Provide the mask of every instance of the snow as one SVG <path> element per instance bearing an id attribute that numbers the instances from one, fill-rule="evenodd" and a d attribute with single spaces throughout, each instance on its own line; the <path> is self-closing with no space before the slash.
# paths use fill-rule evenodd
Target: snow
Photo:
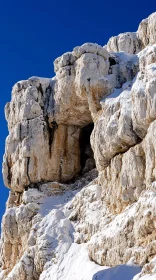
<path id="1" fill-rule="evenodd" d="M 121 89 L 114 89 L 113 93 L 106 98 L 101 101 L 101 105 L 104 111 L 106 110 L 106 107 L 111 108 L 117 108 L 117 111 L 120 107 L 121 114 L 119 115 L 124 116 L 128 116 L 131 120 L 132 103 L 131 98 L 131 94 L 132 82 L 128 82 L 124 83 Z M 112 114 L 108 123 L 107 124 L 108 127 L 114 127 L 118 126 L 118 117 L 116 117 L 116 114 Z"/>
<path id="2" fill-rule="evenodd" d="M 49 264 L 49 269 L 42 273 L 41 277 L 40 275 L 40 280 L 51 280 L 49 279 L 58 280 L 62 280 L 66 279 L 71 280 L 80 280 L 80 276 L 82 280 L 91 280 L 93 275 L 101 268 L 97 265 L 89 260 L 87 250 L 85 249 L 85 245 L 79 245 L 75 243 L 73 243 L 70 248 L 66 255 L 65 255 L 63 260 L 60 265 L 55 265 L 55 266 L 50 263 Z"/>
<path id="3" fill-rule="evenodd" d="M 124 105 L 126 105 L 126 104 L 125 100 L 130 98 L 130 93 L 132 85 L 132 83 L 133 82 L 129 81 L 125 83 L 124 83 L 122 87 L 122 88 L 119 89 L 115 88 L 114 90 L 110 95 L 106 97 L 101 100 L 101 105 L 106 104 L 113 104 L 119 102 L 120 102 Z"/>
<path id="4" fill-rule="evenodd" d="M 148 56 L 152 54 L 152 53 L 156 53 L 156 44 L 154 44 L 150 46 L 151 45 L 149 45 L 140 52 L 139 52 L 137 56 L 139 57 L 139 59 L 145 58 L 145 56 L 148 60 Z"/>
<path id="5" fill-rule="evenodd" d="M 61 195 L 56 195 L 48 197 L 43 197 L 41 200 L 42 206 L 41 204 L 40 212 L 42 216 L 44 216 L 48 214 L 52 209 L 62 209 L 64 206 L 66 204 L 73 198 L 77 191 L 67 191 Z"/>
<path id="6" fill-rule="evenodd" d="M 138 64 L 138 55 L 126 53 L 127 52 L 121 52 L 115 53 L 113 52 L 112 54 L 120 58 L 121 61 L 126 62 L 130 61 L 134 64 Z"/>
<path id="7" fill-rule="evenodd" d="M 119 89 L 115 88 L 113 92 L 108 96 L 109 97 L 104 100 L 108 100 L 110 98 L 115 98 L 119 96 L 121 94 L 122 90 L 121 88 Z"/>
<path id="8" fill-rule="evenodd" d="M 86 243 L 78 244 L 74 242 L 74 228 L 71 221 L 68 218 L 69 214 L 67 209 L 72 201 L 73 197 L 79 196 L 83 191 L 83 198 L 88 202 L 88 194 L 91 199 L 90 206 L 86 211 L 87 217 L 91 218 L 91 223 L 95 225 L 100 215 L 100 208 L 97 212 L 98 208 L 96 204 L 96 211 L 94 211 L 95 202 L 99 203 L 99 199 L 101 196 L 101 187 L 99 187 L 95 184 L 91 184 L 80 191 L 78 190 L 67 190 L 62 193 L 48 197 L 45 193 L 42 193 L 35 189 L 29 189 L 23 196 L 23 202 L 29 205 L 33 201 L 38 203 L 41 220 L 32 227 L 32 231 L 29 238 L 30 240 L 32 237 L 32 243 L 30 249 L 36 247 L 35 254 L 36 254 L 35 259 L 39 264 L 44 260 L 45 262 L 43 271 L 40 276 L 39 280 L 120 280 L 138 280 L 137 276 L 141 273 L 141 268 L 133 264 L 132 261 L 124 265 L 119 265 L 115 267 L 107 267 L 101 266 L 90 260 L 88 254 Z M 136 211 L 135 204 L 133 206 L 129 206 L 125 212 L 119 215 L 114 220 L 109 226 L 105 235 L 109 236 L 113 235 L 118 229 L 120 231 L 131 215 L 133 217 Z M 23 258 L 26 268 L 31 275 L 32 271 L 32 267 L 29 263 L 29 255 L 25 254 Z M 155 276 L 145 275 L 140 280 L 154 280 Z M 20 269 L 21 262 L 19 262 L 12 272 L 16 274 L 18 269 Z M 33 245 L 33 236 L 37 240 Z M 150 198 L 150 192 L 149 194 L 149 200 Z"/>
<path id="9" fill-rule="evenodd" d="M 81 280 L 79 279 L 86 280 L 132 280 L 135 275 L 139 273 L 141 269 L 138 267 L 134 265 L 125 265 L 117 266 L 112 268 L 104 267 L 98 265 L 93 262 L 90 261 L 88 257 L 87 251 L 84 244 L 79 245 L 77 244 L 72 244 L 68 252 L 64 257 L 64 259 L 60 266 L 55 265 L 55 267 L 50 265 L 49 269 L 42 273 L 40 280 L 44 280 L 42 279 L 49 280 L 51 279 L 56 280 L 62 280 L 66 279 L 71 280 Z"/>
<path id="10" fill-rule="evenodd" d="M 79 190 L 74 190 L 72 191 L 70 190 L 63 193 L 54 194 L 53 196 L 48 196 L 43 192 L 41 192 L 34 188 L 32 188 L 25 192 L 24 193 L 22 199 L 23 203 L 26 204 L 34 202 L 36 202 L 40 205 L 40 209 L 39 212 L 43 218 L 45 216 L 53 209 L 62 209 L 64 206 L 66 204 L 75 196 L 78 191 Z"/>
<path id="11" fill-rule="evenodd" d="M 51 280 L 49 279 L 58 280 L 66 280 L 64 279 L 71 280 L 132 280 L 135 275 L 139 273 L 141 269 L 133 264 L 122 265 L 111 268 L 100 266 L 89 260 L 87 251 L 84 244 L 80 245 L 73 243 L 64 258 L 61 264 L 59 265 L 56 264 L 55 266 L 49 263 L 49 268 L 40 275 L 40 280 Z"/>
<path id="12" fill-rule="evenodd" d="M 65 214 L 66 212 L 66 205 L 70 204 L 71 200 L 77 191 L 67 191 L 61 195 L 57 195 L 50 197 L 45 197 L 41 198 L 40 213 L 43 217 L 45 215 L 39 225 L 37 233 L 37 242 L 39 250 L 42 250 L 42 247 L 44 247 L 44 254 L 47 255 L 52 251 L 54 252 L 56 258 L 49 257 L 42 273 L 40 276 L 40 280 L 51 280 L 49 279 L 58 280 L 128 280 L 132 280 L 136 274 L 140 273 L 141 269 L 133 264 L 129 262 L 127 265 L 123 265 L 111 268 L 100 266 L 94 262 L 90 261 L 86 247 L 86 244 L 78 244 L 74 243 L 74 229 L 71 223 Z M 97 185 L 91 185 L 86 188 L 98 198 L 100 195 L 101 190 L 97 188 L 96 189 Z M 87 214 L 91 217 L 93 224 L 98 219 L 97 215 L 93 215 L 92 209 L 88 209 L 92 215 Z M 110 234 L 113 232 L 112 227 L 110 232 L 107 233 Z M 133 211 L 131 214 L 133 215 Z"/>

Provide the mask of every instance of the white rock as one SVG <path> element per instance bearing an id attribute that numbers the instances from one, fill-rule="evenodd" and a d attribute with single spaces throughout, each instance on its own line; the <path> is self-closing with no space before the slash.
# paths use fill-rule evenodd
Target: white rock
<path id="1" fill-rule="evenodd" d="M 140 50 L 140 45 L 139 41 L 135 32 L 126 32 L 128 33 L 123 33 L 118 35 L 118 36 L 111 37 L 108 42 L 106 48 L 108 52 L 122 52 L 122 51 L 126 52 L 130 54 L 137 54 L 141 49 Z"/>

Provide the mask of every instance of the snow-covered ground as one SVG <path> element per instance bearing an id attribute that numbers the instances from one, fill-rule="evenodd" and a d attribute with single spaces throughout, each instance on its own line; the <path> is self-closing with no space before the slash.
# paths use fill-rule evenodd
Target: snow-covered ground
<path id="1" fill-rule="evenodd" d="M 73 197 L 80 191 L 76 190 L 70 190 L 66 191 L 60 195 L 45 197 L 47 196 L 40 197 L 40 193 L 36 190 L 32 189 L 25 193 L 24 200 L 26 202 L 28 198 L 33 200 L 37 200 L 40 205 L 39 213 L 42 215 L 42 221 L 37 226 L 37 242 L 39 251 L 42 251 L 44 246 L 44 254 L 48 254 L 48 252 L 53 251 L 55 252 L 55 257 L 45 263 L 44 269 L 39 279 L 42 280 L 103 280 L 132 280 L 134 276 L 141 272 L 141 268 L 130 262 L 125 265 L 120 265 L 112 268 L 100 266 L 89 259 L 87 248 L 87 244 L 78 244 L 74 242 L 74 228 L 71 222 L 68 218 L 69 214 L 67 210 Z M 94 189 L 91 184 L 88 188 L 88 190 Z M 49 242 L 49 247 L 47 244 L 45 249 L 45 243 Z M 154 280 L 152 279 L 145 278 L 145 280 Z"/>
<path id="2" fill-rule="evenodd" d="M 135 275 L 139 273 L 141 269 L 133 264 L 122 265 L 111 268 L 100 266 L 89 260 L 87 251 L 85 247 L 85 244 L 81 244 L 81 245 L 73 243 L 64 258 L 60 266 L 56 265 L 49 264 L 50 267 L 41 275 L 40 279 L 49 280 L 53 279 L 54 280 L 62 280 L 66 279 L 71 280 L 132 280 Z"/>

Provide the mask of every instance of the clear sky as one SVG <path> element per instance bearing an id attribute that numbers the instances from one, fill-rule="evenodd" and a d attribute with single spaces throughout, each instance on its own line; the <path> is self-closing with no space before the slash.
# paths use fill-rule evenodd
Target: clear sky
<path id="1" fill-rule="evenodd" d="M 131 31 L 136 31 L 140 21 L 156 10 L 156 0 L 150 0 L 146 1 L 140 0 L 120 0 L 116 1 L 112 0 L 80 0 L 78 1 L 72 0 L 0 0 L 0 92 L 1 96 L 0 103 L 0 122 L 1 126 L 0 135 L 0 164 L 2 164 L 2 159 L 4 151 L 5 139 L 8 133 L 4 115 L 4 104 L 9 101 L 11 97 L 11 87 L 19 80 L 26 79 L 31 76 L 54 77 L 53 66 L 54 59 L 65 52 L 70 51 L 76 46 L 88 42 L 98 43 L 102 45 L 106 44 L 109 38 L 122 32 Z M 0 221 L 5 208 L 5 204 L 8 194 L 8 190 L 4 187 L 1 172 L 0 174 Z"/>

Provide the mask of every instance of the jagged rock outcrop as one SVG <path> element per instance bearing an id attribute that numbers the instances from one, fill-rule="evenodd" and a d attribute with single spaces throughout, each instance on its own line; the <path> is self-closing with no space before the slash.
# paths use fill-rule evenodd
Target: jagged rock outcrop
<path id="1" fill-rule="evenodd" d="M 132 54 L 136 54 L 138 53 L 144 48 L 148 45 L 151 45 L 156 43 L 156 34 L 155 30 L 156 20 L 156 13 L 152 13 L 148 18 L 143 20 L 140 24 L 137 32 L 129 32 L 120 34 L 117 36 L 111 37 L 105 47 L 109 52 L 121 52 L 123 51 Z"/>
<path id="2" fill-rule="evenodd" d="M 54 62 L 56 77 L 52 79 L 46 79 L 34 77 L 16 84 L 13 88 L 11 102 L 6 105 L 6 116 L 10 133 L 7 139 L 3 168 L 4 180 L 6 186 L 17 192 L 22 192 L 25 187 L 36 183 L 56 180 L 62 182 L 66 182 L 72 179 L 81 171 L 80 160 L 80 148 L 79 141 L 81 129 L 88 124 L 92 123 L 101 108 L 100 101 L 103 96 L 107 95 L 113 91 L 115 87 L 119 87 L 126 81 L 131 79 L 136 74 L 138 65 L 134 57 L 116 57 L 108 59 L 109 55 L 105 49 L 95 44 L 85 44 L 81 47 L 75 48 L 72 53 L 66 53 Z M 111 65 L 113 58 L 115 62 L 115 65 Z"/>
<path id="3" fill-rule="evenodd" d="M 107 44 L 106 49 L 110 52 L 120 52 L 124 51 L 131 54 L 137 54 L 141 49 L 141 43 L 138 37 L 136 32 L 126 32 L 128 33 L 124 33 L 117 35 L 119 36 L 115 36 L 111 38 L 110 38 Z"/>
<path id="4" fill-rule="evenodd" d="M 142 21 L 136 33 L 125 33 L 111 38 L 106 46 L 102 47 L 96 44 L 87 43 L 56 59 L 54 65 L 56 76 L 51 79 L 34 77 L 16 84 L 13 88 L 11 102 L 6 105 L 5 113 L 8 122 L 9 134 L 7 138 L 3 166 L 4 184 L 11 189 L 2 223 L 2 235 L 0 245 L 0 263 L 1 267 L 0 280 L 65 280 L 101 280 L 106 270 L 103 266 L 113 267 L 133 263 L 131 277 L 135 280 L 153 280 L 156 276 L 156 165 L 155 161 L 156 111 L 156 12 L 147 19 Z M 110 268 L 109 279 L 113 280 L 114 270 Z"/>

